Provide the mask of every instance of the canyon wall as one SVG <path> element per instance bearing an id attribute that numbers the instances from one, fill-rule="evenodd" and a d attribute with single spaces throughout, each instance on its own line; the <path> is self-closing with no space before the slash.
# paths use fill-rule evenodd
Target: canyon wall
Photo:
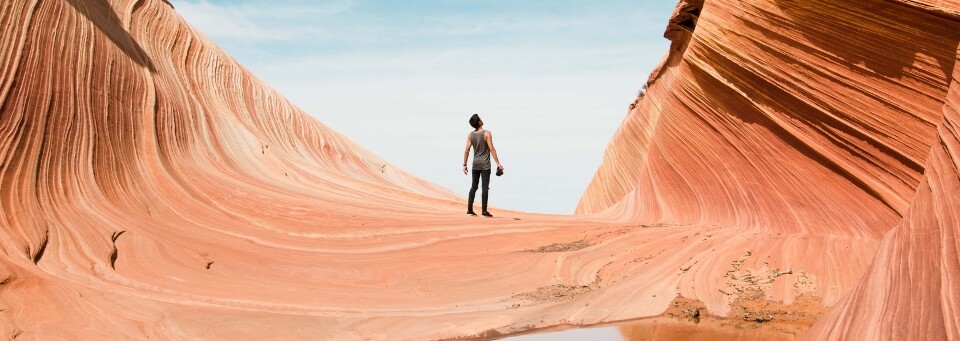
<path id="1" fill-rule="evenodd" d="M 782 305 L 791 315 L 814 319 L 824 307 L 833 307 L 807 335 L 811 337 L 957 338 L 957 246 L 957 70 L 960 5 L 953 1 L 680 1 L 665 34 L 672 46 L 610 143 L 603 161 L 573 217 L 500 211 L 495 219 L 465 217 L 462 197 L 402 171 L 299 110 L 184 22 L 166 0 L 17 0 L 0 3 L 0 278 L 0 336 L 15 339 L 431 339 L 496 336 L 552 326 L 590 324 L 660 315 L 680 297 L 701 303 L 705 314 L 724 316 L 761 313 L 752 306 Z"/>
<path id="2" fill-rule="evenodd" d="M 0 3 L 0 218 L 0 328 L 5 336 L 104 338 L 179 337 L 169 327 L 163 332 L 137 327 L 137 321 L 162 321 L 155 302 L 191 301 L 213 306 L 230 301 L 228 297 L 268 295 L 275 288 L 314 290 L 315 286 L 288 279 L 300 260 L 311 259 L 309 241 L 345 238 L 383 230 L 385 218 L 393 227 L 420 221 L 419 213 L 463 210 L 443 205 L 460 197 L 440 187 L 411 176 L 305 114 L 234 61 L 209 40 L 184 23 L 168 2 L 156 0 L 16 0 Z"/>
<path id="3" fill-rule="evenodd" d="M 577 208 L 578 214 L 601 214 L 616 220 L 747 227 L 787 234 L 821 234 L 884 239 L 868 270 L 838 262 L 835 267 L 865 275 L 856 288 L 809 333 L 810 339 L 958 339 L 958 254 L 956 234 L 960 232 L 957 163 L 957 50 L 960 37 L 960 1 L 754 1 L 680 1 L 665 35 L 673 43 L 669 54 L 649 78 L 647 92 L 637 100 L 607 148 L 603 162 Z M 844 249 L 842 259 L 873 250 Z"/>
<path id="4" fill-rule="evenodd" d="M 936 138 L 926 163 L 924 177 L 917 190 L 910 208 L 902 221 L 887 235 L 872 265 L 860 283 L 846 300 L 820 321 L 808 335 L 807 339 L 883 339 L 896 340 L 919 339 L 960 340 L 960 238 L 960 122 L 960 64 L 956 69 Z M 960 60 L 960 46 L 958 46 L 958 60 Z"/>
<path id="5" fill-rule="evenodd" d="M 834 232 L 879 238 L 905 214 L 919 183 L 929 148 L 934 140 L 955 59 L 955 47 L 960 35 L 956 21 L 895 3 L 878 0 L 843 4 L 827 1 L 708 1 L 701 10 L 696 3 L 682 3 L 667 35 L 674 40 L 670 55 L 651 79 L 646 96 L 635 105 L 609 145 L 605 159 L 578 206 L 577 213 L 604 213 L 631 220 L 704 223 L 754 227 L 787 232 Z M 699 20 L 682 19 L 696 12 Z M 686 24 L 693 33 L 683 32 Z"/>

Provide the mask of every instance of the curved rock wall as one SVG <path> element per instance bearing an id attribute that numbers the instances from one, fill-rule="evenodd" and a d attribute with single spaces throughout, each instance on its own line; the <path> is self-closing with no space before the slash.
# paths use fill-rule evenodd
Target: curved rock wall
<path id="1" fill-rule="evenodd" d="M 577 214 L 600 214 L 617 220 L 697 225 L 737 226 L 792 235 L 858 236 L 881 243 L 869 269 L 848 261 L 874 249 L 843 246 L 832 268 L 852 274 L 844 281 L 826 280 L 832 284 L 855 281 L 863 275 L 858 285 L 807 335 L 811 339 L 957 339 L 959 289 L 955 274 L 960 271 L 957 243 L 960 182 L 958 175 L 958 48 L 960 41 L 960 3 L 953 1 L 738 1 L 710 0 L 693 16 L 694 1 L 681 1 L 665 36 L 674 42 L 669 54 L 648 81 L 648 91 L 632 105 L 628 115 L 608 146 L 603 162 L 577 208 Z M 775 244 L 757 247 L 787 257 L 792 251 Z"/>
<path id="2" fill-rule="evenodd" d="M 0 261 L 0 337 L 34 339 L 306 339 L 434 339 L 464 336 L 488 337 L 540 327 L 607 322 L 662 314 L 678 295 L 702 302 L 708 314 L 729 316 L 755 312 L 751 306 L 783 303 L 789 311 L 816 317 L 821 306 L 837 306 L 814 330 L 813 337 L 956 337 L 956 237 L 956 91 L 955 72 L 960 30 L 953 1 L 680 1 L 666 33 L 672 47 L 615 136 L 575 216 L 550 216 L 497 210 L 495 220 L 465 217 L 459 196 L 403 172 L 301 112 L 182 21 L 166 0 L 16 0 L 0 3 Z M 903 331 L 890 327 L 909 319 Z M 812 313 L 793 306 L 813 306 Z"/>
<path id="3" fill-rule="evenodd" d="M 774 1 L 768 2 L 706 1 L 688 46 L 682 50 L 682 59 L 671 54 L 651 81 L 645 97 L 632 109 L 609 145 L 604 161 L 576 209 L 582 214 L 603 212 L 627 220 L 750 226 L 784 232 L 830 232 L 878 238 L 897 222 L 908 207 L 920 179 L 926 155 L 934 136 L 955 59 L 953 50 L 960 35 L 956 21 L 902 5 L 878 0 L 842 4 L 830 1 Z"/>
<path id="4" fill-rule="evenodd" d="M 420 213 L 463 211 L 459 206 L 445 206 L 459 196 L 407 174 L 306 115 L 251 74 L 204 37 L 185 24 L 167 2 L 156 0 L 16 0 L 0 3 L 0 215 L 0 330 L 6 338 L 20 333 L 33 337 L 138 338 L 145 334 L 163 338 L 178 336 L 170 327 L 139 330 L 131 320 L 157 321 L 157 302 L 194 301 L 209 305 L 229 304 L 230 298 L 262 296 L 283 285 L 290 291 L 311 286 L 288 279 L 299 258 L 310 256 L 310 241 L 353 237 L 389 226 L 405 226 L 421 220 Z M 98 299 L 116 292 L 121 299 Z M 125 300 L 143 305 L 122 306 Z M 372 226 L 368 231 L 358 232 L 360 226 Z M 142 302 L 132 297 L 153 297 Z M 219 276 L 210 275 L 219 266 Z"/>
<path id="5" fill-rule="evenodd" d="M 860 283 L 846 299 L 821 320 L 806 337 L 812 340 L 830 339 L 941 340 L 960 340 L 960 240 L 960 142 L 960 65 L 958 65 L 938 130 L 938 135 L 927 160 L 924 176 L 909 210 L 904 218 L 886 237 L 872 265 Z M 960 45 L 957 56 L 960 61 Z"/>
<path id="6" fill-rule="evenodd" d="M 380 202 L 408 206 L 409 198 L 392 197 L 390 190 L 422 194 L 421 201 L 457 198 L 452 193 L 410 176 L 304 114 L 244 69 L 203 37 L 182 23 L 168 3 L 157 1 L 17 1 L 5 3 L 2 14 L 4 51 L 0 63 L 3 67 L 0 126 L 3 199 L 8 228 L 2 229 L 7 254 L 37 249 L 53 230 L 92 227 L 109 236 L 113 226 L 132 221 L 172 223 L 165 216 L 210 210 L 225 211 L 217 219 L 246 219 L 251 209 L 243 198 L 262 194 L 278 201 L 309 201 L 306 191 L 336 194 L 349 184 L 372 193 L 383 192 Z M 344 197 L 337 200 L 339 205 L 363 207 L 367 200 Z M 79 224 L 74 210 L 91 210 L 100 213 Z M 344 209 L 330 207 L 330 215 L 345 215 Z M 171 202 L 172 196 L 181 207 L 162 206 Z M 183 221 L 186 226 L 205 222 Z"/>

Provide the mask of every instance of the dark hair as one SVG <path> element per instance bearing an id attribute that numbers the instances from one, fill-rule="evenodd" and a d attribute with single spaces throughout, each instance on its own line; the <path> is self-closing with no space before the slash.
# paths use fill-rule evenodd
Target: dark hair
<path id="1" fill-rule="evenodd" d="M 478 114 L 474 114 L 469 120 L 469 124 L 475 129 L 480 127 L 480 116 L 479 118 Z"/>

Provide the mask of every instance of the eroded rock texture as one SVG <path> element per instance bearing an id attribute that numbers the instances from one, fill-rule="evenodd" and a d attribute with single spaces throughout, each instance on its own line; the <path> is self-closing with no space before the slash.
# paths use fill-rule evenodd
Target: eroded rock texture
<path id="1" fill-rule="evenodd" d="M 926 163 L 924 175 L 909 209 L 903 219 L 886 237 L 874 261 L 864 278 L 845 301 L 819 322 L 815 329 L 808 335 L 808 339 L 850 339 L 854 338 L 903 340 L 910 339 L 960 339 L 960 240 L 960 133 L 960 68 L 956 68 L 944 109 L 944 114 L 937 130 L 938 134 Z"/>
<path id="2" fill-rule="evenodd" d="M 551 216 L 501 211 L 495 220 L 464 217 L 463 198 L 397 169 L 298 110 L 182 21 L 170 4 L 160 0 L 12 0 L 0 5 L 0 337 L 24 339 L 433 339 L 467 336 L 490 337 L 539 327 L 595 323 L 658 315 L 680 296 L 715 316 L 750 313 L 759 306 L 815 307 L 796 315 L 810 316 L 826 306 L 836 306 L 809 334 L 818 337 L 956 338 L 957 250 L 957 93 L 958 5 L 951 1 L 681 1 L 666 31 L 672 50 L 649 79 L 649 92 L 634 104 L 574 216 Z"/>
<path id="3" fill-rule="evenodd" d="M 661 222 L 700 225 L 738 226 L 759 231 L 832 237 L 833 248 L 806 247 L 797 257 L 831 258 L 825 270 L 828 286 L 855 281 L 865 274 L 855 290 L 811 331 L 810 338 L 869 339 L 958 339 L 960 291 L 957 239 L 960 206 L 957 168 L 957 50 L 960 39 L 960 3 L 953 1 L 708 1 L 681 1 L 666 35 L 674 44 L 662 65 L 651 77 L 647 94 L 637 101 L 607 149 L 604 162 L 578 205 L 578 214 L 597 213 L 625 221 Z M 850 262 L 873 249 L 842 246 L 849 237 L 865 238 L 870 246 L 886 235 L 869 269 Z M 779 244 L 758 244 L 758 249 L 793 253 Z M 826 295 L 824 305 L 834 305 L 836 296 Z"/>
<path id="4" fill-rule="evenodd" d="M 676 294 L 682 266 L 708 251 L 688 242 L 684 253 L 666 252 L 660 243 L 679 245 L 689 239 L 717 244 L 741 230 L 731 229 L 701 238 L 704 229 L 646 228 L 641 224 L 611 222 L 602 217 L 559 217 L 498 211 L 496 220 L 465 217 L 462 197 L 404 173 L 298 110 L 182 21 L 170 4 L 157 0 L 16 0 L 0 2 L 0 275 L 0 337 L 24 339 L 433 339 L 474 335 L 491 335 L 567 323 L 591 323 L 660 314 Z"/>

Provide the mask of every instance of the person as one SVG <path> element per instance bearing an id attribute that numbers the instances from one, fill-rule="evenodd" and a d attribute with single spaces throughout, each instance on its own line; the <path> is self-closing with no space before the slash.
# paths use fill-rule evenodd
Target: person
<path id="1" fill-rule="evenodd" d="M 483 120 L 475 113 L 469 120 L 470 125 L 475 129 L 468 134 L 463 160 L 463 171 L 465 175 L 468 174 L 467 160 L 472 146 L 474 153 L 472 168 L 472 180 L 468 198 L 468 206 L 467 214 L 473 216 L 477 216 L 473 209 L 473 205 L 478 187 L 478 183 L 482 178 L 482 215 L 486 217 L 492 217 L 487 208 L 489 184 L 491 171 L 490 156 L 492 155 L 493 159 L 497 164 L 498 171 L 502 171 L 504 168 L 500 162 L 493 142 L 492 133 L 483 129 Z"/>

